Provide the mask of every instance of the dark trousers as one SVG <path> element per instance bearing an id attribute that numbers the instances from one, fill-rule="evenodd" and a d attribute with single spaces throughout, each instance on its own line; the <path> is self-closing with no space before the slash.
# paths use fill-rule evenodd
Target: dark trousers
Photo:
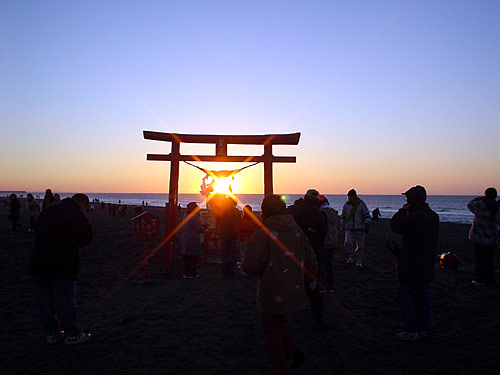
<path id="1" fill-rule="evenodd" d="M 475 280 L 480 283 L 491 284 L 494 282 L 494 243 L 490 245 L 482 245 L 478 243 L 474 243 L 475 259 Z"/>
<path id="2" fill-rule="evenodd" d="M 235 256 L 237 249 L 237 239 L 232 239 L 228 240 L 222 240 L 222 251 L 223 255 L 222 274 L 223 278 L 229 278 L 233 277 L 235 268 Z"/>
<path id="3" fill-rule="evenodd" d="M 198 256 L 196 255 L 184 255 L 184 274 L 187 276 L 191 276 L 193 277 L 197 275 L 197 264 Z"/>
<path id="4" fill-rule="evenodd" d="M 305 288 L 311 307 L 313 315 L 315 319 L 317 325 L 321 325 L 323 321 L 323 312 L 325 308 L 324 305 L 322 294 L 320 294 L 320 290 L 318 286 L 313 289 L 311 289 L 309 285 L 312 282 L 306 276 L 305 281 Z"/>
<path id="5" fill-rule="evenodd" d="M 272 373 L 274 375 L 281 375 L 287 373 L 286 364 L 286 359 L 292 357 L 292 355 L 300 349 L 294 340 L 286 325 L 286 314 L 279 315 L 269 314 L 262 311 L 262 325 L 264 342 L 271 367 Z"/>
<path id="6" fill-rule="evenodd" d="M 430 312 L 430 301 L 429 284 L 427 283 L 414 286 L 406 285 L 400 282 L 399 288 L 401 323 L 402 329 L 409 332 L 414 333 L 418 331 L 427 331 L 428 329 Z"/>
<path id="7" fill-rule="evenodd" d="M 34 230 L 35 228 L 36 221 L 37 217 L 37 215 L 32 215 L 34 216 L 30 216 L 30 223 L 29 228 L 30 230 Z"/>
<path id="8" fill-rule="evenodd" d="M 334 248 L 322 248 L 318 254 L 318 258 L 319 262 L 318 261 L 320 280 L 324 287 L 328 290 L 333 290 L 333 276 L 334 272 L 333 265 L 333 256 Z"/>
<path id="9" fill-rule="evenodd" d="M 65 279 L 58 279 L 34 276 L 33 282 L 43 327 L 46 334 L 51 334 L 59 332 L 62 328 L 68 336 L 75 336 L 81 334 L 81 329 L 77 319 L 78 309 L 76 303 L 76 281 Z"/>
<path id="10" fill-rule="evenodd" d="M 9 219 L 12 221 L 12 229 L 13 231 L 17 231 L 19 227 L 20 229 L 21 227 L 20 223 L 19 225 L 18 222 L 19 218 L 17 217 L 13 217 Z"/>

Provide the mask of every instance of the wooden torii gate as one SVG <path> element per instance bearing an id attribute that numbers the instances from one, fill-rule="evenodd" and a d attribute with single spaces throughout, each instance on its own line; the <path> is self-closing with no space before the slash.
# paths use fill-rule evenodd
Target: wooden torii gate
<path id="1" fill-rule="evenodd" d="M 250 135 L 203 135 L 168 133 L 149 131 L 143 131 L 144 139 L 150 140 L 172 142 L 171 154 L 147 154 L 147 160 L 154 161 L 171 161 L 169 187 L 168 220 L 165 225 L 167 234 L 176 228 L 177 224 L 179 165 L 181 161 L 218 162 L 264 162 L 264 195 L 273 194 L 273 163 L 296 163 L 296 156 L 273 156 L 272 151 L 272 145 L 298 145 L 300 138 L 300 133 L 284 134 Z M 260 156 L 233 156 L 227 155 L 227 144 L 264 145 L 264 154 Z M 180 143 L 190 143 L 215 144 L 215 155 L 180 155 Z M 175 235 L 166 245 L 164 257 L 164 271 L 167 272 L 169 253 L 173 255 L 175 250 Z"/>

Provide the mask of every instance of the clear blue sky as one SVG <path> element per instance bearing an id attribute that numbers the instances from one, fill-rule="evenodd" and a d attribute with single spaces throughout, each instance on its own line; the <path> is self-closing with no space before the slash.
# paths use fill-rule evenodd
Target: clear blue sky
<path id="1" fill-rule="evenodd" d="M 168 145 L 142 139 L 142 130 L 184 133 L 250 134 L 303 132 L 299 146 L 277 147 L 274 154 L 298 156 L 297 164 L 275 165 L 275 190 L 279 193 L 300 193 L 313 186 L 326 193 L 344 193 L 353 186 L 361 193 L 398 193 L 415 184 L 424 184 L 431 194 L 477 194 L 490 185 L 500 187 L 500 1 L 98 1 L 4 1 L 0 3 L 0 189 L 39 191 L 51 186 L 54 191 L 120 192 L 167 192 L 169 163 L 145 162 L 145 153 L 168 153 Z M 241 172 L 243 192 L 262 192 L 262 166 Z M 188 166 L 181 166 L 181 192 L 196 192 L 202 175 Z M 183 148 L 182 152 L 199 153 L 200 147 Z M 204 165 L 217 169 L 228 169 L 227 165 Z"/>

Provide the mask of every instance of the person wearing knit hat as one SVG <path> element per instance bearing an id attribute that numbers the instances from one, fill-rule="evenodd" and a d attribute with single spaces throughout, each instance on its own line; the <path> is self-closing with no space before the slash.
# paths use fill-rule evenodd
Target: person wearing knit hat
<path id="1" fill-rule="evenodd" d="M 369 229 L 370 213 L 365 203 L 357 196 L 357 192 L 352 188 L 347 194 L 348 200 L 343 207 L 341 217 L 341 229 L 345 234 L 345 249 L 346 247 L 348 257 L 347 262 L 349 264 L 355 263 L 358 268 L 363 267 L 363 260 L 365 245 L 365 239 Z"/>
<path id="2" fill-rule="evenodd" d="M 264 342 L 273 374 L 287 374 L 287 368 L 286 359 L 292 359 L 292 368 L 296 368 L 304 362 L 305 356 L 286 325 L 287 314 L 302 310 L 305 306 L 305 285 L 311 283 L 305 272 L 306 269 L 314 275 L 317 270 L 316 256 L 309 242 L 301 229 L 290 215 L 286 214 L 286 204 L 279 195 L 268 195 L 263 200 L 261 206 L 262 217 L 265 228 L 258 229 L 249 241 L 242 265 L 243 270 L 251 277 L 258 276 L 257 304 L 261 312 Z"/>

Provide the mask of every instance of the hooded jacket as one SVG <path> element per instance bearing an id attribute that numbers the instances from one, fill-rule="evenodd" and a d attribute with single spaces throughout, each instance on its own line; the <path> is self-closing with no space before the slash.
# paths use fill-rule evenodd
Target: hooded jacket
<path id="1" fill-rule="evenodd" d="M 60 204 L 47 207 L 43 210 L 39 218 L 37 226 L 35 230 L 35 246 L 30 261 L 29 268 L 29 272 L 37 276 L 75 280 L 78 272 L 80 257 L 79 248 L 88 245 L 92 240 L 93 234 L 91 225 L 88 219 L 77 203 L 70 198 L 65 198 Z"/>
<path id="2" fill-rule="evenodd" d="M 439 227 L 439 217 L 425 202 L 417 205 L 411 205 L 408 211 L 402 207 L 391 219 L 391 229 L 395 232 L 402 235 L 402 244 L 400 253 L 397 257 L 397 265 L 398 279 L 403 283 L 407 285 L 417 285 L 431 281 L 433 276 Z"/>
<path id="3" fill-rule="evenodd" d="M 338 242 L 338 231 L 337 227 L 338 219 L 338 212 L 334 209 L 327 205 L 320 207 L 320 211 L 324 213 L 327 219 L 328 224 L 325 239 L 323 245 L 324 248 L 332 248 L 337 246 Z"/>
<path id="4" fill-rule="evenodd" d="M 272 239 L 263 228 L 256 231 L 249 242 L 242 266 L 245 272 L 251 276 L 258 275 L 257 306 L 264 312 L 271 314 L 285 314 L 303 309 L 305 305 L 304 272 L 302 266 L 309 270 L 314 276 L 317 272 L 317 266 L 315 254 L 303 232 L 290 215 L 274 215 L 264 220 L 264 224 L 271 233 Z M 277 241 L 282 244 L 284 248 L 280 247 Z"/>
<path id="5" fill-rule="evenodd" d="M 306 197 L 303 204 L 298 206 L 295 205 L 288 208 L 289 213 L 307 237 L 311 245 L 316 252 L 320 250 L 323 246 L 327 229 L 327 219 L 324 213 L 320 211 L 317 200 L 309 199 Z"/>

